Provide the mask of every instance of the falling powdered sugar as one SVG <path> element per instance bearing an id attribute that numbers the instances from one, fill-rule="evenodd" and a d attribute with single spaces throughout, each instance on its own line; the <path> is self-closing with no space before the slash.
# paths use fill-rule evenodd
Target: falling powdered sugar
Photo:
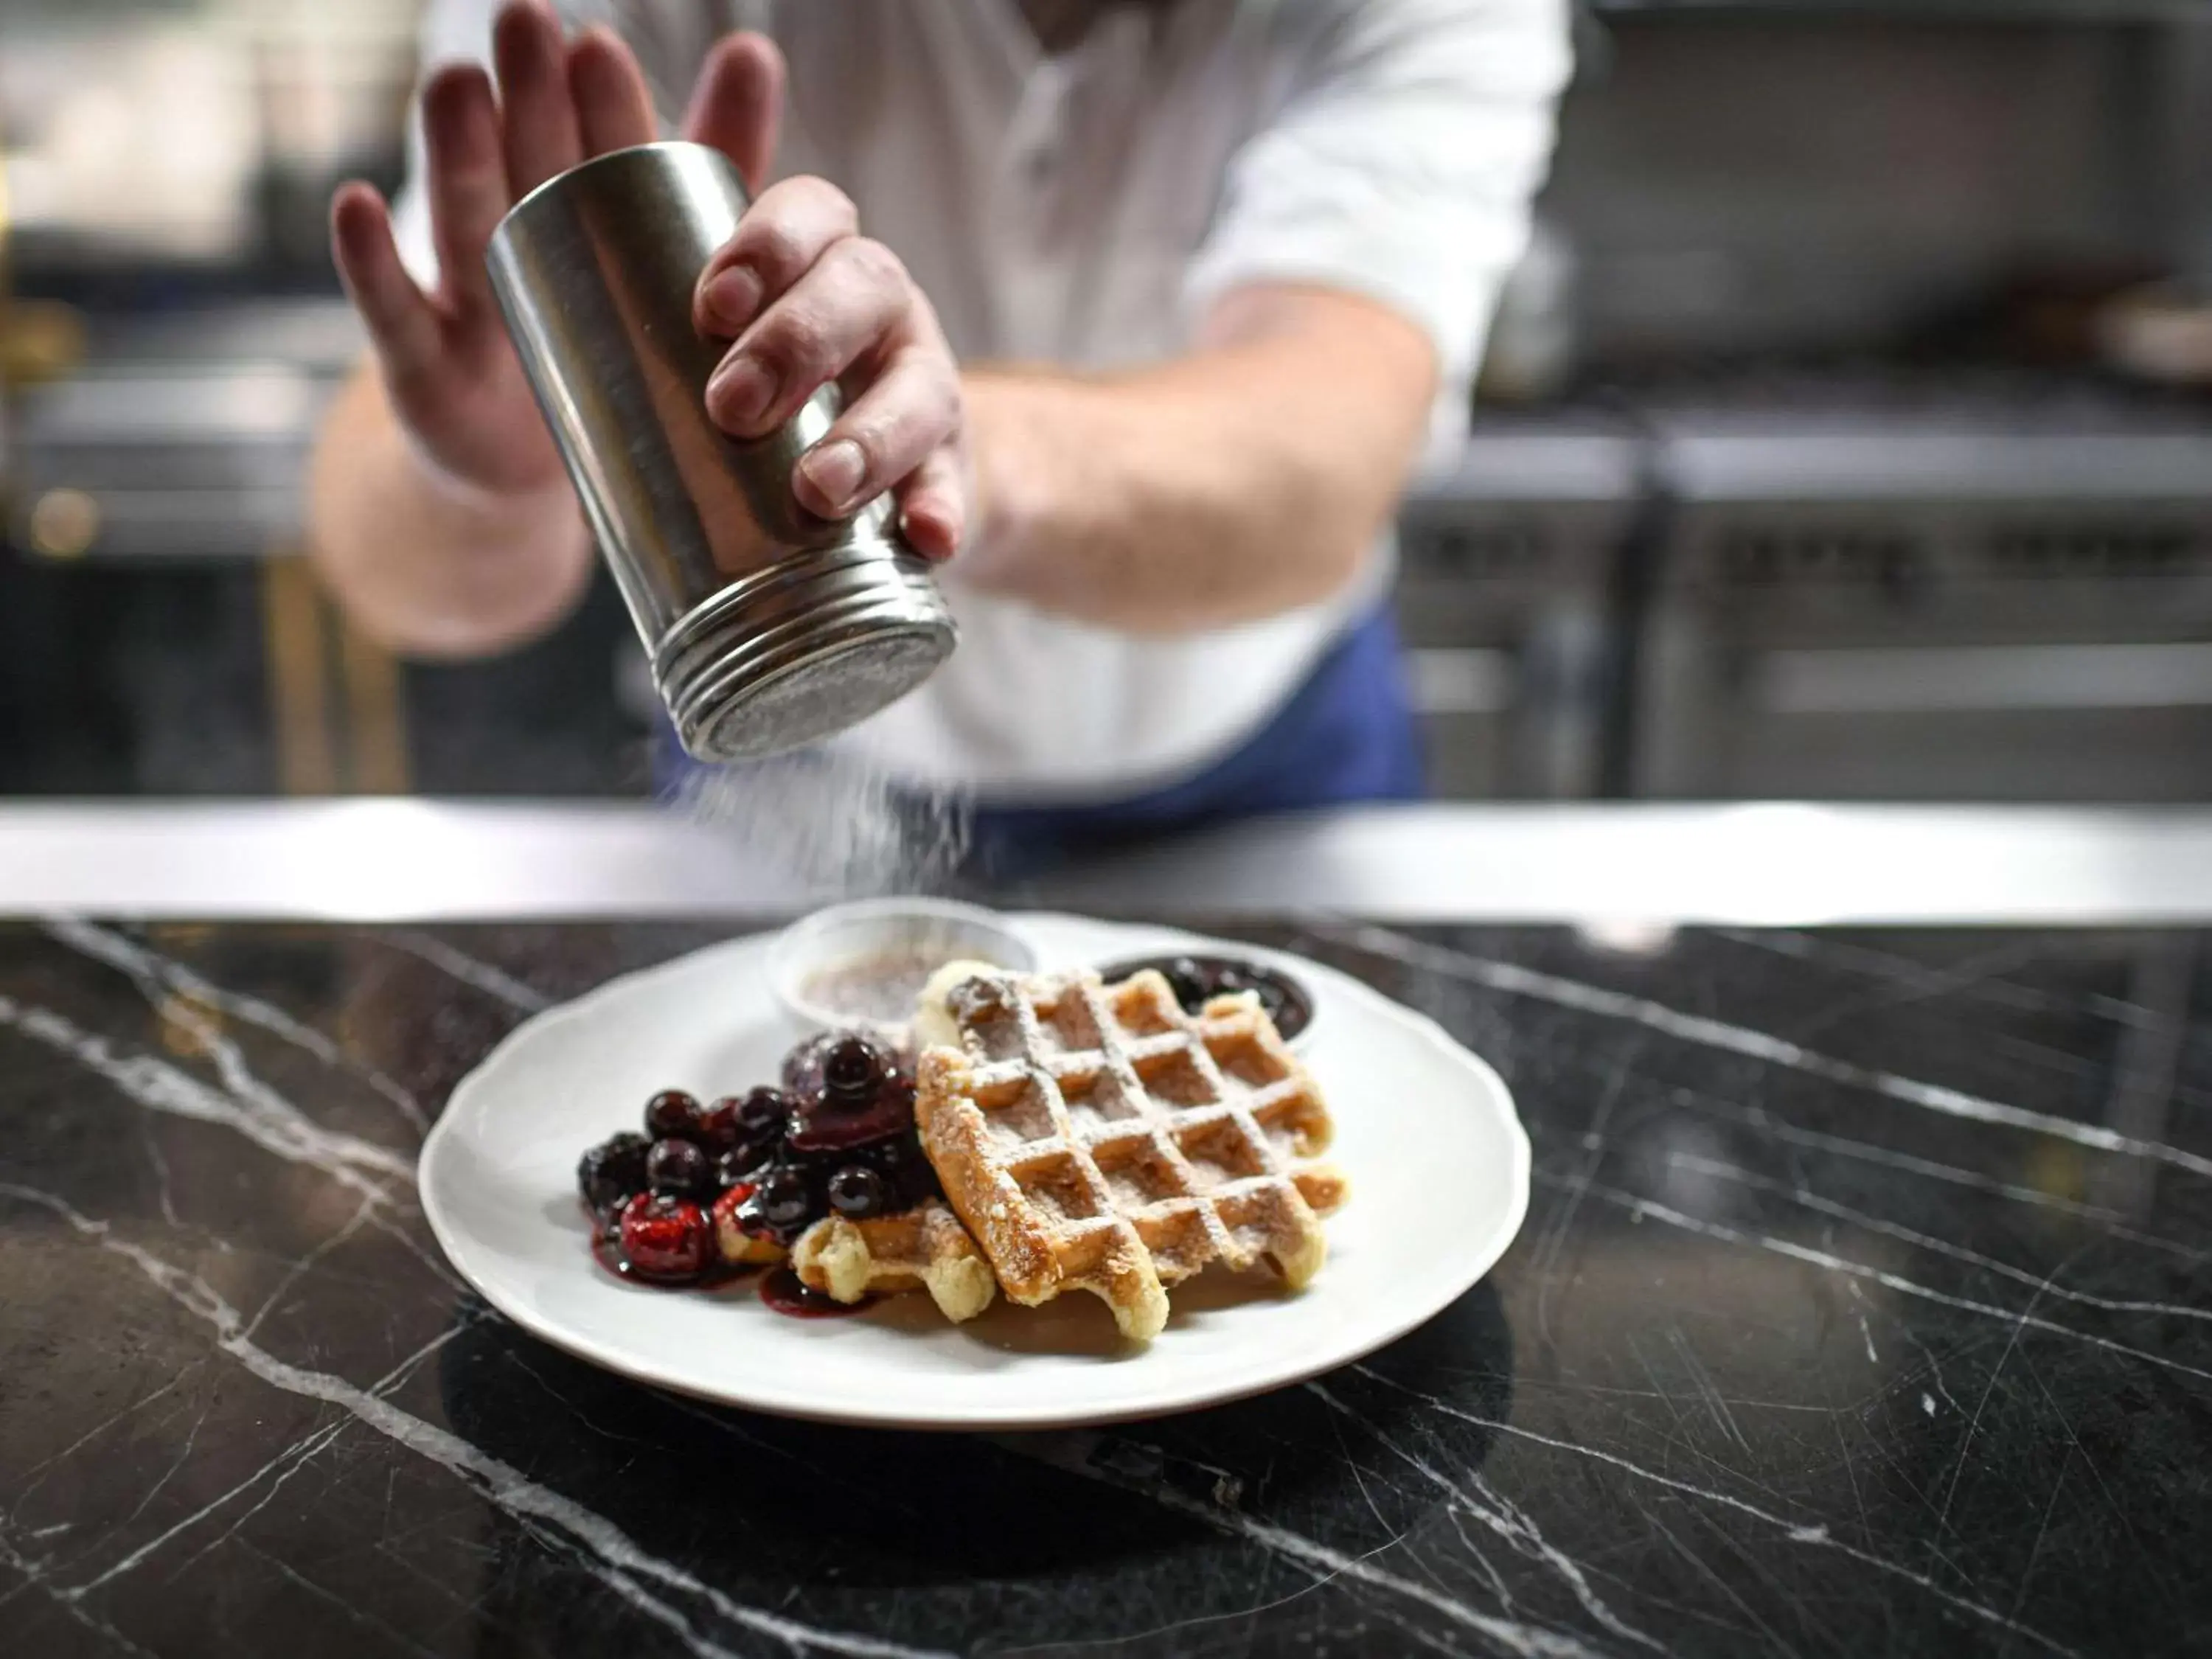
<path id="1" fill-rule="evenodd" d="M 768 870 L 787 875 L 797 885 L 843 894 L 911 892 L 949 884 L 958 872 L 971 844 L 972 803 L 965 793 L 897 780 L 872 760 L 832 745 L 761 760 L 690 770 L 676 789 L 676 803 L 695 818 L 732 840 Z"/>

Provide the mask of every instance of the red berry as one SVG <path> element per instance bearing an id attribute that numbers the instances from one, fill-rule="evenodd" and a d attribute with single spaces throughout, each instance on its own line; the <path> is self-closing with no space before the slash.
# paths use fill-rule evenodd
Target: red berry
<path id="1" fill-rule="evenodd" d="M 648 1133 L 656 1139 L 672 1138 L 697 1139 L 701 1133 L 699 1104 L 692 1096 L 680 1090 L 668 1090 L 654 1096 L 646 1108 L 645 1122 Z"/>
<path id="2" fill-rule="evenodd" d="M 647 1193 L 633 1198 L 621 1215 L 621 1243 L 623 1254 L 633 1271 L 643 1278 L 677 1282 L 696 1279 L 708 1263 L 712 1251 L 712 1235 L 708 1218 L 695 1201 Z"/>
<path id="3" fill-rule="evenodd" d="M 721 1260 L 734 1264 L 747 1260 L 750 1231 L 744 1224 L 744 1206 L 755 1191 L 751 1184 L 741 1183 L 723 1193 L 712 1205 L 709 1214 L 716 1250 Z"/>

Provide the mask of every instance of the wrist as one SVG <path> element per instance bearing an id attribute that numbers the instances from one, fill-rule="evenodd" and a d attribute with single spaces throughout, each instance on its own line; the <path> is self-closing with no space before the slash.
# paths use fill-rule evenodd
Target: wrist
<path id="1" fill-rule="evenodd" d="M 962 574 L 981 586 L 999 586 L 1018 550 L 1034 540 L 1042 482 L 1037 475 L 1037 447 L 1030 442 L 1027 424 L 1035 419 L 1034 386 L 1018 376 L 985 373 L 966 376 L 963 384 L 973 483 L 971 529 L 961 557 Z"/>
<path id="2" fill-rule="evenodd" d="M 579 520 L 580 514 L 574 489 L 564 471 L 543 478 L 481 483 L 451 470 L 410 438 L 404 438 L 400 464 L 416 488 L 416 496 L 437 520 L 447 526 L 457 544 L 486 556 L 509 546 L 523 548 L 539 544 Z"/>
<path id="3" fill-rule="evenodd" d="M 396 427 L 403 463 L 439 507 L 457 515 L 497 520 L 537 518 L 571 502 L 574 498 L 567 474 L 556 463 L 550 471 L 536 466 L 470 465 L 446 459 L 404 425 Z"/>

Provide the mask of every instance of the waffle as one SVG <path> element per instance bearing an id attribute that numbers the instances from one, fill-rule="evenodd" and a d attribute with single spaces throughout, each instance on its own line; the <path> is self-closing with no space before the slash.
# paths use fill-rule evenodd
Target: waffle
<path id="1" fill-rule="evenodd" d="M 1334 1127 L 1319 1091 L 1252 995 L 1217 997 L 1195 1018 L 1182 1010 L 1164 976 L 1149 969 L 1109 987 L 1090 973 L 1042 979 L 981 971 L 940 992 L 943 1013 L 960 1042 L 930 1047 L 919 1060 L 916 1115 L 920 1137 L 951 1201 L 1012 1302 L 1031 1306 L 1076 1288 L 1107 1301 L 1125 1338 L 1148 1341 L 1165 1324 L 1167 1287 L 1217 1262 L 1239 1270 L 1263 1260 L 1291 1287 L 1305 1285 L 1322 1264 L 1326 1243 L 1317 1218 L 1344 1200 L 1342 1176 L 1310 1161 L 1329 1144 Z"/>
<path id="2" fill-rule="evenodd" d="M 934 1200 L 905 1214 L 851 1220 L 834 1215 L 813 1224 L 796 1241 L 790 1263 L 803 1284 L 846 1304 L 858 1303 L 870 1296 L 927 1289 L 940 1310 L 955 1324 L 981 1313 L 994 1298 L 997 1288 L 991 1269 L 957 1218 Z"/>

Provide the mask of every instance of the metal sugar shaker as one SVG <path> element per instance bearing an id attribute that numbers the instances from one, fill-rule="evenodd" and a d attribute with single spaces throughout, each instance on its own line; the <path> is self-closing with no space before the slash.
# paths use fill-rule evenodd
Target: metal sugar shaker
<path id="1" fill-rule="evenodd" d="M 685 750 L 710 763 L 769 755 L 834 734 L 885 707 L 923 683 L 954 647 L 957 629 L 924 562 L 904 544 L 887 497 L 835 522 L 811 514 L 792 494 L 793 467 L 842 411 L 840 391 L 825 386 L 781 430 L 751 442 L 728 437 L 708 418 L 703 390 L 725 347 L 698 334 L 693 324 L 693 289 L 710 256 L 730 238 L 750 201 L 736 168 L 715 149 L 670 141 L 605 154 L 548 181 L 513 208 L 491 238 L 487 263 L 507 324 L 607 563 L 619 584 L 652 662 L 655 682 Z"/>

